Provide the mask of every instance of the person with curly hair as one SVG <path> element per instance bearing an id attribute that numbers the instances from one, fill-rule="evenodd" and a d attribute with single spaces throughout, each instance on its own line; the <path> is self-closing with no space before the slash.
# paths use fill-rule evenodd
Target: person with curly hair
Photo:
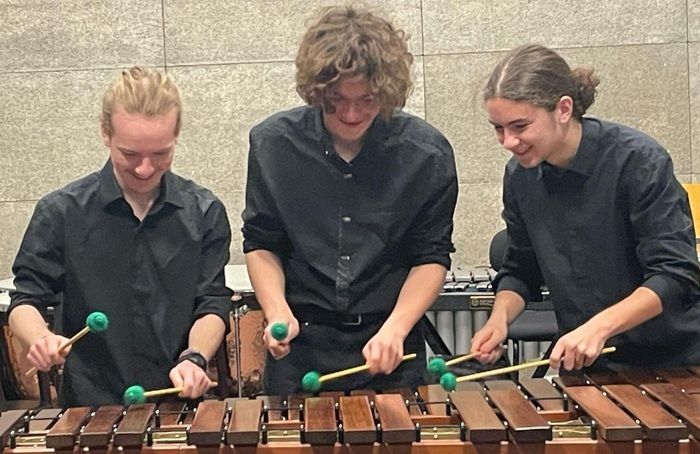
<path id="1" fill-rule="evenodd" d="M 300 391 L 301 377 L 311 370 L 324 374 L 363 363 L 369 371 L 324 383 L 324 390 L 379 389 L 424 384 L 425 345 L 419 321 L 441 291 L 453 246 L 451 239 L 457 184 L 453 152 L 445 136 L 422 120 L 401 110 L 412 90 L 411 67 L 413 58 L 407 47 L 407 36 L 383 18 L 361 7 L 327 7 L 316 16 L 304 35 L 296 59 L 298 93 L 308 105 L 273 115 L 251 130 L 243 230 L 246 262 L 254 290 L 269 325 L 263 336 L 269 351 L 264 372 L 264 392 L 281 396 Z M 269 327 L 280 322 L 289 327 L 286 338 L 275 340 Z M 404 353 L 418 353 L 417 360 L 400 362 Z"/>
<path id="2" fill-rule="evenodd" d="M 513 155 L 505 170 L 503 193 L 504 214 L 509 242 L 501 268 L 494 282 L 497 297 L 489 320 L 473 337 L 472 350 L 482 362 L 492 362 L 500 355 L 509 324 L 522 311 L 530 291 L 544 282 L 549 290 L 560 332 L 549 359 L 551 367 L 566 371 L 592 366 L 615 369 L 635 367 L 662 368 L 700 364 L 700 336 L 699 271 L 695 235 L 687 194 L 674 175 L 671 157 L 662 145 L 636 129 L 584 115 L 593 102 L 599 80 L 589 68 L 572 69 L 558 53 L 540 45 L 527 45 L 512 50 L 494 69 L 483 93 L 489 121 L 493 126 L 499 143 Z M 618 347 L 615 353 L 598 358 L 605 345 Z"/>

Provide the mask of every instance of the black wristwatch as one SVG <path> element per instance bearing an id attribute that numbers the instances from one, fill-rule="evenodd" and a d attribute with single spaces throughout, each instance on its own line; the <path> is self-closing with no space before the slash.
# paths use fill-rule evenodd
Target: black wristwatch
<path id="1" fill-rule="evenodd" d="M 176 362 L 178 364 L 184 361 L 190 361 L 205 371 L 207 370 L 207 361 L 205 357 L 198 351 L 193 349 L 185 349 L 179 356 Z"/>

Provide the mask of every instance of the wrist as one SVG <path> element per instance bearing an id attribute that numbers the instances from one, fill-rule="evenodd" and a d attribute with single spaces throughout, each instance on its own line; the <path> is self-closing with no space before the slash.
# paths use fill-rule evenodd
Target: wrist
<path id="1" fill-rule="evenodd" d="M 192 348 L 188 348 L 181 353 L 178 357 L 176 364 L 180 364 L 184 361 L 189 361 L 193 363 L 205 371 L 207 370 L 208 360 L 197 350 Z"/>

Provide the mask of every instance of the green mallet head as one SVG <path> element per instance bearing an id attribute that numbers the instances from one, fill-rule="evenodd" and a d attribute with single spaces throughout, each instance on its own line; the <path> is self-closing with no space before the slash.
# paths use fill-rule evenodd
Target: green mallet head
<path id="1" fill-rule="evenodd" d="M 443 388 L 448 392 L 456 390 L 457 381 L 456 377 L 452 372 L 447 372 L 442 375 L 440 379 L 440 383 Z"/>
<path id="2" fill-rule="evenodd" d="M 315 371 L 309 371 L 302 379 L 302 389 L 306 392 L 310 392 L 314 393 L 318 391 L 321 387 L 320 374 Z"/>
<path id="3" fill-rule="evenodd" d="M 134 385 L 126 389 L 123 396 L 124 404 L 127 405 L 145 403 L 146 399 L 145 392 L 144 388 L 138 385 Z"/>
<path id="4" fill-rule="evenodd" d="M 280 341 L 286 338 L 288 334 L 288 324 L 281 322 L 277 322 L 272 325 L 270 331 L 272 336 L 275 340 Z"/>
<path id="5" fill-rule="evenodd" d="M 109 325 L 109 320 L 105 313 L 99 312 L 93 312 L 89 314 L 86 320 L 86 325 L 91 331 L 96 332 L 102 332 L 106 330 Z"/>
<path id="6" fill-rule="evenodd" d="M 441 376 L 450 370 L 447 367 L 443 358 L 439 357 L 433 357 L 429 362 L 427 368 L 430 373 L 436 376 Z"/>

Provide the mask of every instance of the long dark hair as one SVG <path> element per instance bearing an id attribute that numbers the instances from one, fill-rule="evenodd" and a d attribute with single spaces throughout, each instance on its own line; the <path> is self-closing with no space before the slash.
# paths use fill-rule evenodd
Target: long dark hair
<path id="1" fill-rule="evenodd" d="M 573 98 L 573 116 L 580 122 L 582 117 L 595 100 L 596 88 L 600 81 L 591 68 L 577 68 L 572 71 L 566 61 L 554 51 L 541 45 L 529 44 L 517 48 L 508 53 L 493 71 L 484 90 L 484 100 L 499 97 L 515 101 L 522 101 L 553 111 L 563 95 Z"/>

